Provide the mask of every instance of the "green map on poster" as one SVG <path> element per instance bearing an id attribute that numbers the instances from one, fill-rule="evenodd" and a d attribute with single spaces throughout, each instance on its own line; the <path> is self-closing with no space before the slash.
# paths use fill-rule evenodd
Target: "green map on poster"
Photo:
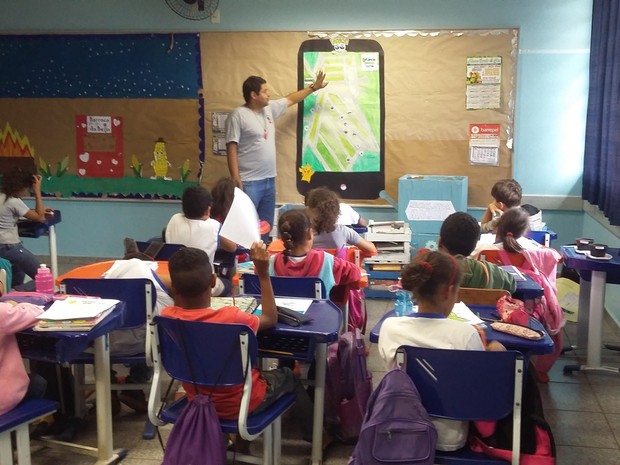
<path id="1" fill-rule="evenodd" d="M 380 57 L 378 52 L 350 52 L 338 53 L 323 51 L 303 52 L 304 72 L 304 82 L 311 83 L 319 70 L 323 70 L 329 83 L 326 87 L 306 98 L 303 103 L 303 118 L 301 166 L 310 165 L 315 172 L 380 172 L 381 137 L 381 104 Z"/>

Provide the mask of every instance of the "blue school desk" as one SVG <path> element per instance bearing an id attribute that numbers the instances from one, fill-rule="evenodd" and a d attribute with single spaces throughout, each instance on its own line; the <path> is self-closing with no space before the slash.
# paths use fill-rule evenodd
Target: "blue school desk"
<path id="1" fill-rule="evenodd" d="M 547 247 L 550 247 L 551 241 L 557 239 L 557 233 L 551 230 L 543 229 L 544 230 L 528 231 L 527 236 L 529 238 Z"/>
<path id="2" fill-rule="evenodd" d="M 58 275 L 57 252 L 55 225 L 61 222 L 62 218 L 60 210 L 54 210 L 54 215 L 46 215 L 46 221 L 42 222 L 23 220 L 17 222 L 19 237 L 38 238 L 43 235 L 48 235 L 49 241 L 50 261 L 51 259 L 50 268 L 54 279 L 56 279 Z"/>
<path id="3" fill-rule="evenodd" d="M 503 344 L 507 349 L 520 351 L 526 356 L 552 353 L 554 349 L 554 344 L 540 322 L 530 317 L 530 324 L 532 329 L 544 331 L 545 337 L 540 340 L 534 341 L 500 332 L 493 330 L 488 324 L 485 329 L 486 336 L 488 341 L 495 340 Z M 496 311 L 495 306 L 477 305 L 467 305 L 471 310 L 482 318 L 497 319 L 497 316 L 492 316 Z M 385 319 L 396 316 L 393 309 L 385 314 L 373 328 L 370 333 L 370 343 L 377 343 L 379 340 L 379 335 L 382 323 Z"/>
<path id="4" fill-rule="evenodd" d="M 95 452 L 97 456 L 96 465 L 110 464 L 118 461 L 127 455 L 127 450 L 123 449 L 113 450 L 113 439 L 111 403 L 111 377 L 108 336 L 109 332 L 121 326 L 124 317 L 125 305 L 121 302 L 108 316 L 90 331 L 85 332 L 75 331 L 52 331 L 38 332 L 31 329 L 18 333 L 17 338 L 23 358 L 58 363 L 68 363 L 92 344 L 95 352 L 96 405 L 97 425 L 97 448 L 75 445 L 80 449 Z"/>
<path id="5" fill-rule="evenodd" d="M 322 446 L 325 387 L 328 343 L 337 342 L 342 322 L 342 311 L 329 300 L 319 300 L 315 299 L 305 314 L 312 318 L 311 322 L 302 326 L 294 327 L 279 323 L 274 328 L 258 333 L 259 357 L 286 358 L 310 362 L 314 360 L 316 364 L 316 373 L 313 418 L 313 435 L 311 461 L 312 465 L 320 465 L 322 461 Z"/>
<path id="6" fill-rule="evenodd" d="M 616 367 L 601 366 L 602 328 L 603 322 L 606 284 L 620 284 L 620 248 L 609 248 L 607 252 L 608 256 L 606 260 L 588 258 L 585 254 L 577 253 L 574 245 L 566 245 L 561 247 L 561 252 L 565 266 L 578 270 L 580 277 L 579 311 L 578 318 L 578 345 L 581 346 L 587 333 L 587 360 L 585 365 L 568 365 L 564 367 L 564 373 L 568 374 L 574 371 L 599 371 L 620 373 L 620 369 Z"/>

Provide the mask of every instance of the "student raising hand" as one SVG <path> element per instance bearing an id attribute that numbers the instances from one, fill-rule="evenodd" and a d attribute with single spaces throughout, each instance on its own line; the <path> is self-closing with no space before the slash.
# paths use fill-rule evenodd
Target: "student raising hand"
<path id="1" fill-rule="evenodd" d="M 250 257 L 254 264 L 256 274 L 258 275 L 261 288 L 261 301 L 262 313 L 259 317 L 259 331 L 270 328 L 276 325 L 277 321 L 277 312 L 274 294 L 269 273 L 269 262 L 270 256 L 263 241 L 253 242 L 250 251 Z"/>

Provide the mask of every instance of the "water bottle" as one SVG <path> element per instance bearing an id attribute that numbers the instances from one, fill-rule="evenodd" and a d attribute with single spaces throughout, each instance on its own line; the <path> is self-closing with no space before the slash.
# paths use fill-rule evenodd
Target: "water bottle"
<path id="1" fill-rule="evenodd" d="M 411 300 L 411 293 L 405 290 L 400 289 L 396 293 L 395 312 L 396 316 L 405 316 L 409 315 L 414 312 L 413 304 Z"/>
<path id="2" fill-rule="evenodd" d="M 36 291 L 41 293 L 50 294 L 54 294 L 54 279 L 50 270 L 45 264 L 41 264 L 36 274 L 35 279 Z"/>

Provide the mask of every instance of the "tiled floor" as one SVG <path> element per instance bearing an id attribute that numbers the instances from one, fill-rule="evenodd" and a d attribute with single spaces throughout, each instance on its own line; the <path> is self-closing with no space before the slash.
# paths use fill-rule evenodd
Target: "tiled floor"
<path id="1" fill-rule="evenodd" d="M 577 363 L 585 359 L 583 350 L 577 350 L 566 354 L 557 361 L 550 375 L 551 381 L 546 385 L 540 385 L 546 417 L 552 428 L 555 438 L 559 465 L 620 465 L 620 375 L 581 373 L 565 376 L 562 371 L 563 365 Z M 127 457 L 121 463 L 128 465 L 151 465 L 160 464 L 163 456 L 158 440 L 143 440 L 141 435 L 146 415 L 137 414 L 124 406 L 122 412 L 114 418 L 114 447 L 128 449 Z M 285 419 L 283 430 L 283 463 L 293 465 L 309 463 L 310 445 L 299 439 L 300 435 L 295 426 Z M 81 465 L 94 463 L 94 458 L 55 446 L 45 448 L 33 454 L 32 465 Z M 354 446 L 333 444 L 326 450 L 324 465 L 345 465 Z M 86 444 L 95 446 L 96 434 L 94 410 L 87 418 L 76 439 Z M 368 300 L 369 328 L 391 307 L 391 302 L 383 300 Z M 377 345 L 371 345 L 368 365 L 376 385 L 386 371 L 377 353 Z M 604 341 L 620 343 L 620 331 L 606 320 Z M 620 366 L 620 353 L 603 349 L 603 362 L 611 366 Z M 91 261 L 80 259 L 70 259 L 59 262 L 61 272 Z M 568 323 L 566 333 L 569 339 L 576 340 L 576 325 Z M 171 428 L 165 427 L 161 429 L 165 440 Z M 260 454 L 260 447 L 257 443 L 252 450 Z"/>

